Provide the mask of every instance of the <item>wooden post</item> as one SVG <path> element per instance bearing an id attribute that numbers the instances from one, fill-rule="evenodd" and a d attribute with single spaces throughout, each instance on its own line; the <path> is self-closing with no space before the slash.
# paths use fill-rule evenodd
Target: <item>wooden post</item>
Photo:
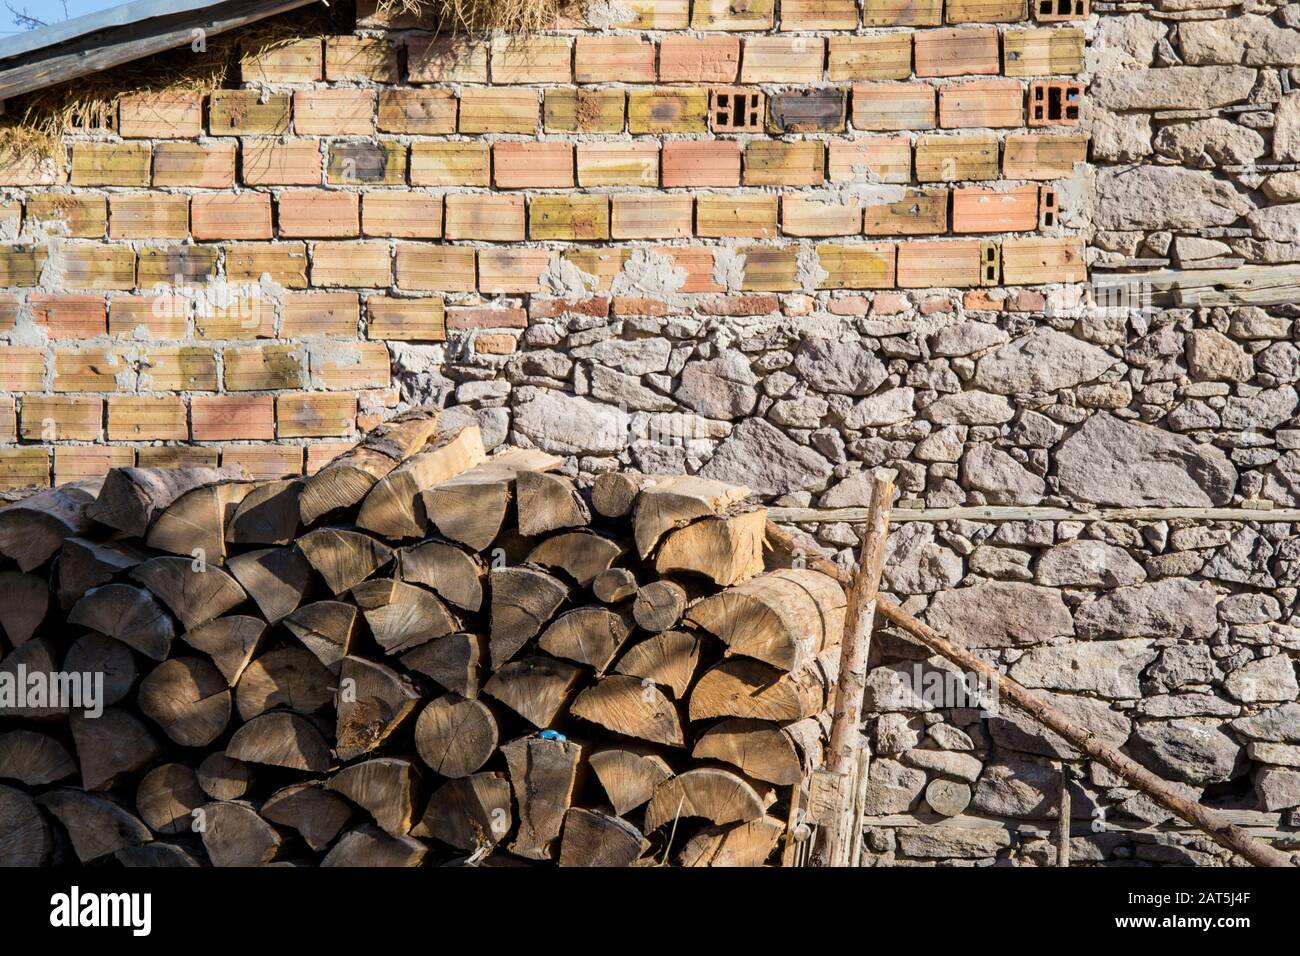
<path id="1" fill-rule="evenodd" d="M 1061 773 L 1061 785 L 1056 833 L 1057 855 L 1057 866 L 1062 867 L 1069 867 L 1071 849 L 1070 845 L 1071 825 L 1071 797 L 1069 786 L 1071 779 L 1070 768 L 1063 763 Z"/>
<path id="2" fill-rule="evenodd" d="M 1176 788 L 1086 730 L 1074 724 L 1040 698 L 961 646 L 952 642 L 886 598 L 879 597 L 875 607 L 883 617 L 938 654 L 967 670 L 980 674 L 996 686 L 1001 700 L 1020 709 L 1088 756 L 1112 771 L 1179 817 L 1205 833 L 1221 845 L 1256 865 L 1274 867 L 1297 866 L 1291 856 L 1251 837 L 1248 832 L 1223 820 L 1217 813 L 1183 796 Z M 807 566 L 833 577 L 848 587 L 852 582 L 851 577 L 832 562 L 822 557 L 808 558 Z M 767 530 L 768 539 L 786 550 L 799 550 L 800 546 L 791 535 L 769 520 Z"/>
<path id="3" fill-rule="evenodd" d="M 862 534 L 860 564 L 849 585 L 844 634 L 841 649 L 839 676 L 835 694 L 830 744 L 826 762 L 827 768 L 840 782 L 840 806 L 830 825 L 823 828 L 813 859 L 816 866 L 849 866 L 851 848 L 859 844 L 852 839 L 851 828 L 861 801 L 858 796 L 861 781 L 865 782 L 869 757 L 860 733 L 862 706 L 866 683 L 871 630 L 874 621 L 894 490 L 895 471 L 881 469 L 874 473 L 867 525 Z"/>

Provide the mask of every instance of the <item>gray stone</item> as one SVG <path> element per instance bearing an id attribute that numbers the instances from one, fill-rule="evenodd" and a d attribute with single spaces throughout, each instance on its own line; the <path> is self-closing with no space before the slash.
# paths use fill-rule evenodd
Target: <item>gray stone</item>
<path id="1" fill-rule="evenodd" d="M 1012 750 L 1060 759 L 1077 759 L 1082 755 L 1063 739 L 1017 708 L 1006 706 L 987 722 L 994 743 Z M 1041 691 L 1035 694 L 1077 726 L 1082 727 L 1112 747 L 1121 747 L 1127 740 L 1131 730 L 1130 719 L 1105 702 L 1079 696 Z"/>
<path id="2" fill-rule="evenodd" d="M 944 723 L 936 723 L 926 728 L 926 734 L 939 745 L 941 749 L 953 751 L 968 751 L 974 749 L 974 744 L 969 735 L 950 724 Z"/>
<path id="3" fill-rule="evenodd" d="M 1004 344 L 1009 340 L 1009 334 L 992 323 L 973 321 L 967 321 L 945 327 L 930 337 L 930 354 L 941 357 L 961 357 Z"/>
<path id="4" fill-rule="evenodd" d="M 1146 576 L 1140 565 L 1122 548 L 1094 540 L 1076 540 L 1057 545 L 1046 550 L 1040 557 L 1035 570 L 1035 578 L 1038 584 L 1053 587 L 1098 587 L 1111 588 L 1142 583 Z"/>
<path id="5" fill-rule="evenodd" d="M 1300 806 L 1300 772 L 1269 767 L 1264 767 L 1256 773 L 1254 782 L 1257 795 L 1263 809 L 1270 812 Z"/>
<path id="6" fill-rule="evenodd" d="M 682 371 L 680 383 L 675 393 L 678 400 L 693 410 L 709 418 L 732 419 L 743 417 L 752 411 L 758 398 L 756 386 L 758 380 L 743 352 L 731 350 L 723 352 L 711 359 L 688 362 Z"/>
<path id="7" fill-rule="evenodd" d="M 1245 100 L 1253 89 L 1257 75 L 1255 70 L 1237 66 L 1217 67 L 1199 67 L 1178 66 L 1163 69 L 1135 70 L 1094 78 L 1089 93 L 1098 105 L 1119 111 L 1148 110 L 1212 109 Z"/>
<path id="8" fill-rule="evenodd" d="M 1080 636 L 1093 640 L 1115 637 L 1183 638 L 1193 640 L 1204 639 L 1215 633 L 1217 626 L 1214 588 L 1206 582 L 1195 582 L 1180 578 L 1171 578 L 1106 592 L 1079 606 L 1073 617 Z"/>
<path id="9" fill-rule="evenodd" d="M 867 817 L 909 812 L 919 798 L 927 780 L 926 774 L 918 769 L 909 767 L 888 758 L 871 761 L 868 773 L 868 781 L 864 803 Z"/>
<path id="10" fill-rule="evenodd" d="M 1275 24 L 1268 16 L 1238 14 L 1228 18 L 1197 21 L 1184 21 L 1179 28 L 1180 51 L 1186 63 L 1195 65 L 1214 64 L 1291 67 L 1300 61 L 1300 31 Z"/>
<path id="11" fill-rule="evenodd" d="M 845 426 L 851 429 L 858 429 L 882 427 L 910 420 L 914 415 L 915 391 L 907 386 L 884 391 L 866 398 L 857 403 L 844 419 Z"/>
<path id="12" fill-rule="evenodd" d="M 1221 450 L 1209 445 L 1198 445 L 1185 437 L 1147 425 L 1127 422 L 1108 413 L 1097 412 L 1064 441 L 1057 456 L 1057 474 L 1061 490 L 1080 501 L 1125 507 L 1150 505 L 1202 507 L 1230 502 L 1237 483 L 1237 472 Z"/>
<path id="13" fill-rule="evenodd" d="M 1152 154 L 1152 121 L 1149 113 L 1118 113 L 1095 109 L 1093 113 L 1092 140 L 1092 152 L 1094 160 L 1127 163 L 1143 160 Z"/>
<path id="14" fill-rule="evenodd" d="M 1139 724 L 1130 738 L 1128 748 L 1136 760 L 1163 776 L 1198 786 L 1227 781 L 1237 774 L 1242 761 L 1242 749 L 1225 731 L 1217 720 L 1204 718 L 1183 719 Z"/>
<path id="15" fill-rule="evenodd" d="M 1300 202 L 1257 208 L 1247 216 L 1247 220 L 1257 238 L 1272 240 L 1278 242 L 1300 242 Z"/>
<path id="16" fill-rule="evenodd" d="M 1054 811 L 1059 802 L 1060 772 L 1050 767 L 1021 760 L 1003 759 L 986 765 L 977 784 L 971 807 L 977 812 L 995 817 L 1042 819 Z"/>
<path id="17" fill-rule="evenodd" d="M 1297 405 L 1297 393 L 1293 387 L 1287 385 L 1277 388 L 1265 389 L 1250 397 L 1232 396 L 1226 400 L 1221 416 L 1223 427 L 1236 430 L 1272 429 L 1290 421 Z"/>
<path id="18" fill-rule="evenodd" d="M 1218 615 L 1221 620 L 1230 624 L 1246 625 L 1263 624 L 1278 620 L 1281 614 L 1281 609 L 1278 600 L 1272 595 L 1248 592 L 1225 597 L 1218 605 Z"/>
<path id="19" fill-rule="evenodd" d="M 944 825 L 929 826 L 900 828 L 897 839 L 900 851 L 910 857 L 942 859 L 977 859 L 995 856 L 999 851 L 1011 845 L 1011 835 L 1001 827 L 964 827 Z"/>
<path id="20" fill-rule="evenodd" d="M 1189 685 L 1208 685 L 1218 680 L 1221 674 L 1220 668 L 1205 643 L 1172 645 L 1163 649 L 1158 660 L 1148 671 L 1147 679 L 1163 691 L 1178 690 Z"/>
<path id="21" fill-rule="evenodd" d="M 1050 392 L 1095 379 L 1117 362 L 1116 358 L 1100 348 L 1049 327 L 1039 327 L 1030 334 L 1015 340 L 979 360 L 974 385 L 999 395 L 1035 392 Z"/>
<path id="22" fill-rule="evenodd" d="M 1184 694 L 1170 694 L 1146 698 L 1138 703 L 1138 712 L 1144 716 L 1155 718 L 1174 718 L 1192 716 L 1207 716 L 1232 717 L 1238 715 L 1241 708 L 1211 693 L 1186 693 Z"/>
<path id="23" fill-rule="evenodd" d="M 1291 701 L 1300 695 L 1300 686 L 1297 682 L 1294 665 L 1286 654 L 1277 654 L 1272 656 L 1254 660 L 1232 671 L 1224 681 L 1224 689 L 1234 698 L 1244 703 L 1278 702 Z"/>
<path id="24" fill-rule="evenodd" d="M 590 360 L 629 375 L 637 376 L 667 369 L 673 344 L 666 338 L 656 337 L 634 339 L 610 339 L 573 349 L 571 354 L 576 358 Z"/>
<path id="25" fill-rule="evenodd" d="M 962 560 L 954 551 L 936 543 L 934 525 L 924 522 L 909 522 L 890 532 L 886 544 L 883 577 L 886 589 L 898 595 L 926 594 L 955 588 L 962 578 Z"/>
<path id="26" fill-rule="evenodd" d="M 1273 130 L 1273 158 L 1280 162 L 1300 162 L 1300 92 L 1291 92 L 1282 98 L 1275 110 L 1275 122 Z"/>
<path id="27" fill-rule="evenodd" d="M 878 719 L 875 726 L 873 739 L 874 753 L 880 755 L 897 754 L 915 747 L 920 741 L 924 723 L 920 717 L 911 717 L 898 713 L 884 713 Z"/>
<path id="28" fill-rule="evenodd" d="M 924 417 L 937 424 L 985 425 L 1000 424 L 1009 421 L 1013 416 L 1013 410 L 1006 397 L 983 391 L 966 391 L 944 396 L 933 402 L 924 409 Z"/>
<path id="29" fill-rule="evenodd" d="M 859 396 L 871 394 L 883 382 L 887 374 L 884 366 L 871 349 L 861 341 L 841 342 L 830 338 L 817 337 L 806 339 L 799 345 L 791 370 L 810 386 L 820 391 Z"/>
<path id="30" fill-rule="evenodd" d="M 570 454 L 615 454 L 628 446 L 628 417 L 617 408 L 589 401 L 584 398 L 550 390 L 539 390 L 535 397 L 518 405 L 514 411 L 514 427 L 538 447 L 555 453 Z"/>
<path id="31" fill-rule="evenodd" d="M 768 422 L 761 419 L 748 419 L 738 424 L 699 473 L 704 477 L 747 486 L 756 493 L 777 495 L 804 490 L 818 491 L 824 488 L 833 470 L 829 461 L 812 449 L 797 444 Z"/>
<path id="32" fill-rule="evenodd" d="M 775 403 L 770 410 L 770 418 L 776 423 L 782 426 L 814 429 L 819 427 L 829 408 L 829 403 L 824 399 L 814 395 L 807 395 L 800 398 L 780 401 Z"/>
<path id="33" fill-rule="evenodd" d="M 1255 131 L 1221 118 L 1214 118 L 1185 123 L 1178 123 L 1163 127 L 1154 139 L 1154 148 L 1157 153 L 1173 158 L 1184 165 L 1201 168 L 1226 165 L 1242 165 L 1252 162 L 1265 154 L 1267 148 L 1263 137 Z"/>
<path id="34" fill-rule="evenodd" d="M 1251 742 L 1247 747 L 1247 756 L 1252 760 L 1262 763 L 1290 767 L 1300 767 L 1300 746 L 1286 744 L 1262 742 Z"/>
<path id="35" fill-rule="evenodd" d="M 1173 166 L 1123 166 L 1098 169 L 1097 174 L 1097 205 L 1094 221 L 1098 228 L 1113 230 L 1200 229 L 1231 224 L 1254 208 L 1252 203 L 1230 183 L 1216 178 L 1209 172 Z"/>
<path id="36" fill-rule="evenodd" d="M 1250 527 L 1243 527 L 1231 537 L 1227 545 L 1219 549 L 1203 567 L 1202 572 L 1204 577 L 1267 588 L 1275 587 L 1276 583 L 1269 570 L 1276 549 L 1260 534 Z"/>
<path id="37" fill-rule="evenodd" d="M 1141 696 L 1139 675 L 1158 655 L 1147 639 L 1126 639 L 1029 648 L 1011 667 L 1009 676 L 1028 687 L 1091 693 L 1114 699 L 1136 698 Z"/>
<path id="38" fill-rule="evenodd" d="M 1040 501 L 1045 490 L 1045 480 L 1027 469 L 1008 454 L 988 444 L 981 443 L 970 446 L 961 461 L 961 478 L 963 485 L 969 489 L 982 492 L 990 503 L 1002 505 L 1034 505 Z"/>
<path id="39" fill-rule="evenodd" d="M 643 385 L 638 377 L 621 373 L 600 365 L 590 367 L 590 395 L 599 401 L 637 411 L 668 411 L 677 407 L 673 400 Z"/>
<path id="40" fill-rule="evenodd" d="M 1198 380 L 1248 381 L 1254 375 L 1254 365 L 1242 347 L 1218 331 L 1206 328 L 1201 328 L 1193 331 L 1188 337 L 1187 356 L 1188 367 L 1192 377 Z"/>
<path id="41" fill-rule="evenodd" d="M 1284 506 L 1300 506 L 1300 449 L 1286 452 L 1270 465 L 1265 474 L 1261 495 L 1266 498 Z"/>
<path id="42" fill-rule="evenodd" d="M 1231 722 L 1231 728 L 1239 736 L 1246 739 L 1283 743 L 1300 743 L 1300 703 L 1290 702 L 1252 716 L 1239 718 Z"/>
<path id="43" fill-rule="evenodd" d="M 1058 591 L 1019 582 L 985 581 L 968 587 L 942 591 L 935 596 L 926 612 L 927 621 L 932 627 L 969 647 L 1017 647 L 1074 635 L 1071 616 Z"/>
<path id="44" fill-rule="evenodd" d="M 904 763 L 941 775 L 972 783 L 980 775 L 983 765 L 979 758 L 967 753 L 950 752 L 941 750 L 913 749 L 904 753 L 901 758 Z"/>

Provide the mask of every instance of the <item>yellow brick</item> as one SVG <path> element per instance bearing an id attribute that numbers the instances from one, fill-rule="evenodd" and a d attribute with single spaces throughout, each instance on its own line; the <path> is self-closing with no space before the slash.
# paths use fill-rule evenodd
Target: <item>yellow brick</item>
<path id="1" fill-rule="evenodd" d="M 27 216 L 41 231 L 71 238 L 101 238 L 105 236 L 107 224 L 107 204 L 104 196 L 57 193 L 31 195 L 27 200 Z"/>
<path id="2" fill-rule="evenodd" d="M 534 35 L 530 36 L 517 35 L 493 38 L 491 46 L 491 75 L 493 84 L 546 83 L 567 83 L 573 80 L 572 55 L 572 42 L 566 37 Z"/>
<path id="3" fill-rule="evenodd" d="M 280 394 L 276 397 L 277 418 L 277 437 L 282 438 L 323 437 L 345 436 L 352 432 L 356 416 L 356 397 L 350 394 L 324 392 Z"/>
<path id="4" fill-rule="evenodd" d="M 378 127 L 381 131 L 388 132 L 434 135 L 455 133 L 457 113 L 457 99 L 452 91 L 440 89 L 399 89 L 380 90 L 378 105 Z"/>
<path id="5" fill-rule="evenodd" d="M 116 194 L 110 197 L 109 205 L 110 213 L 109 237 L 113 239 L 138 239 L 154 238 L 185 239 L 189 234 L 189 209 L 187 197 L 183 195 L 159 193 L 140 194 Z"/>
<path id="6" fill-rule="evenodd" d="M 743 181 L 745 185 L 819 185 L 825 180 L 825 151 L 823 143 L 818 140 L 791 142 L 768 140 L 753 140 L 747 144 L 745 151 Z"/>
<path id="7" fill-rule="evenodd" d="M 822 244 L 817 246 L 816 251 L 820 267 L 826 274 L 817 287 L 823 289 L 880 289 L 893 287 L 895 280 L 895 247 L 888 243 L 855 243 L 851 244 Z"/>
<path id="8" fill-rule="evenodd" d="M 1006 239 L 1002 243 L 1002 279 L 1007 285 L 1036 284 L 1085 281 L 1086 277 L 1083 242 L 1079 237 L 1056 238 L 1027 237 Z"/>
<path id="9" fill-rule="evenodd" d="M 394 83 L 400 80 L 395 42 L 378 37 L 328 36 L 325 40 L 325 76 L 327 81 L 371 81 L 379 83 Z"/>
<path id="10" fill-rule="evenodd" d="M 538 195 L 531 198 L 529 205 L 529 237 L 535 240 L 585 240 L 606 239 L 610 238 L 610 222 L 608 197 L 601 195 Z"/>
<path id="11" fill-rule="evenodd" d="M 443 186 L 463 185 L 470 186 L 490 186 L 489 144 L 481 142 L 418 141 L 412 144 L 410 159 L 410 176 L 412 185 Z"/>
<path id="12" fill-rule="evenodd" d="M 314 244 L 312 257 L 311 278 L 312 285 L 320 287 L 336 286 L 370 288 L 390 285 L 392 281 L 392 266 L 389 248 L 386 243 L 356 242 L 319 242 Z"/>
<path id="13" fill-rule="evenodd" d="M 624 127 L 625 93 L 620 89 L 571 89 L 549 88 L 544 91 L 543 111 L 544 125 L 547 132 L 574 133 L 621 133 Z"/>
<path id="14" fill-rule="evenodd" d="M 579 185 L 583 187 L 625 185 L 655 187 L 659 181 L 659 145 L 653 142 L 600 142 L 577 144 L 577 176 Z"/>
<path id="15" fill-rule="evenodd" d="M 1009 134 L 1004 143 L 1003 173 L 1006 178 L 1020 179 L 1047 180 L 1072 176 L 1075 164 L 1086 162 L 1087 138 L 1085 134 L 1072 134 L 1062 135 L 1036 134 Z"/>
<path id="16" fill-rule="evenodd" d="M 218 449 L 193 445 L 147 445 L 136 449 L 138 467 L 217 467 L 219 460 Z"/>
<path id="17" fill-rule="evenodd" d="M 7 391 L 38 391 L 42 389 L 44 376 L 44 349 L 5 345 L 0 345 L 0 377 Z"/>
<path id="18" fill-rule="evenodd" d="M 221 461 L 223 466 L 239 466 L 255 480 L 273 480 L 295 477 L 303 473 L 304 450 L 300 445 L 260 444 L 227 444 L 221 448 Z"/>
<path id="19" fill-rule="evenodd" d="M 219 297 L 214 301 L 201 301 L 197 303 L 194 324 L 196 337 L 210 340 L 268 338 L 274 335 L 274 306 L 269 297 L 261 293 L 259 286 L 244 286 L 231 289 L 224 297 Z"/>
<path id="20" fill-rule="evenodd" d="M 893 137 L 863 137 L 848 141 L 831 139 L 828 150 L 827 177 L 832 182 L 850 182 L 863 183 L 878 182 L 903 184 L 911 182 L 911 144 L 905 136 Z"/>
<path id="21" fill-rule="evenodd" d="M 838 202 L 828 202 L 809 198 L 797 193 L 787 193 L 781 199 L 781 231 L 788 235 L 806 237 L 853 235 L 861 233 L 863 214 L 860 207 Z"/>
<path id="22" fill-rule="evenodd" d="M 50 457 L 48 449 L 42 447 L 0 448 L 0 490 L 11 490 L 30 487 L 46 487 L 50 485 Z"/>
<path id="23" fill-rule="evenodd" d="M 611 236 L 615 239 L 679 238 L 691 236 L 693 207 L 691 195 L 684 193 L 659 194 L 651 193 L 616 195 L 612 197 Z"/>
<path id="24" fill-rule="evenodd" d="M 305 382 L 305 354 L 298 344 L 272 344 L 246 347 L 228 347 L 223 352 L 224 384 L 226 391 L 245 391 L 302 388 Z"/>
<path id="25" fill-rule="evenodd" d="M 771 30 L 774 25 L 775 0 L 695 0 L 691 16 L 691 28 L 698 30 L 741 31 L 752 31 Z"/>
<path id="26" fill-rule="evenodd" d="M 42 271 L 48 259 L 48 253 L 44 247 L 29 245 L 2 245 L 0 249 L 0 287 L 17 287 L 34 286 L 39 283 Z"/>
<path id="27" fill-rule="evenodd" d="M 1018 22 L 1027 19 L 1027 0 L 946 0 L 945 17 L 948 23 Z"/>
<path id="28" fill-rule="evenodd" d="M 479 254 L 479 291 L 490 294 L 522 294 L 542 291 L 541 275 L 549 266 L 551 255 L 550 250 L 513 247 L 499 249 L 489 248 L 482 249 Z"/>
<path id="29" fill-rule="evenodd" d="M 380 141 L 372 143 L 330 143 L 327 156 L 326 179 L 328 183 L 342 185 L 401 185 L 406 183 L 406 146 L 397 141 Z"/>
<path id="30" fill-rule="evenodd" d="M 140 249 L 137 281 L 140 288 L 157 291 L 156 287 L 162 285 L 201 284 L 217 275 L 218 250 L 215 246 L 193 245 L 169 245 L 162 247 L 145 246 Z"/>
<path id="31" fill-rule="evenodd" d="M 150 346 L 140 364 L 139 387 L 141 391 L 215 391 L 218 383 L 216 356 L 213 348 L 202 346 Z"/>
<path id="32" fill-rule="evenodd" d="M 624 0 L 609 8 L 611 18 L 610 27 L 638 30 L 684 30 L 688 24 L 689 0 Z"/>
<path id="33" fill-rule="evenodd" d="M 434 297 L 408 298 L 379 295 L 369 297 L 366 302 L 368 317 L 367 337 L 373 340 L 430 341 L 441 341 L 445 339 L 444 303 L 442 299 Z"/>
<path id="34" fill-rule="evenodd" d="M 798 276 L 798 246 L 750 246 L 741 248 L 737 251 L 743 256 L 743 275 L 740 288 L 745 291 L 777 292 L 798 290 L 801 286 Z"/>
<path id="35" fill-rule="evenodd" d="M 911 75 L 912 44 L 910 35 L 903 33 L 893 33 L 874 36 L 842 36 L 829 38 L 828 79 L 833 82 L 872 80 L 905 79 Z"/>
<path id="36" fill-rule="evenodd" d="M 814 83 L 821 82 L 825 57 L 825 39 L 818 37 L 795 36 L 748 37 L 744 44 L 741 71 L 741 83 Z"/>
<path id="37" fill-rule="evenodd" d="M 310 83 L 320 81 L 323 77 L 322 41 L 318 38 L 291 41 L 283 44 L 269 46 L 264 50 L 245 55 L 240 62 L 242 80 L 247 83 Z"/>
<path id="38" fill-rule="evenodd" d="M 708 96 L 706 89 L 660 88 L 647 90 L 637 89 L 629 90 L 627 107 L 629 132 L 636 134 L 661 133 L 702 133 L 707 131 Z"/>
<path id="39" fill-rule="evenodd" d="M 179 91 L 175 92 L 152 92 L 122 95 L 118 100 L 119 123 L 118 134 L 127 138 L 187 138 L 202 134 L 202 95 L 196 92 Z"/>
<path id="40" fill-rule="evenodd" d="M 1004 72 L 1007 76 L 1027 77 L 1060 74 L 1077 74 L 1083 70 L 1084 32 L 1081 28 L 1066 28 L 1045 28 L 1010 30 L 1003 34 Z"/>
<path id="41" fill-rule="evenodd" d="M 121 348 L 90 347 L 81 349 L 61 348 L 54 349 L 54 391 L 62 393 L 71 392 L 114 392 L 133 391 L 135 382 L 135 374 L 128 350 Z"/>
<path id="42" fill-rule="evenodd" d="M 54 482 L 59 483 L 103 476 L 114 468 L 131 467 L 135 465 L 135 448 L 123 446 L 59 446 L 54 449 Z"/>
<path id="43" fill-rule="evenodd" d="M 902 288 L 964 288 L 989 284 L 982 279 L 986 251 L 992 248 L 994 269 L 996 270 L 996 244 L 972 240 L 921 242 L 908 241 L 898 244 L 897 285 Z"/>
<path id="44" fill-rule="evenodd" d="M 863 19 L 864 26 L 938 26 L 942 21 L 942 8 L 943 0 L 864 0 Z"/>
<path id="45" fill-rule="evenodd" d="M 209 128 L 212 135 L 280 135 L 288 132 L 290 119 L 290 97 L 286 94 L 268 94 L 264 99 L 258 90 L 216 90 L 210 95 L 209 112 Z"/>
<path id="46" fill-rule="evenodd" d="M 342 336 L 353 338 L 357 337 L 359 325 L 359 298 L 356 292 L 327 292 L 323 293 L 285 293 L 281 298 L 282 327 L 281 337 L 293 339 L 315 336 Z"/>
<path id="47" fill-rule="evenodd" d="M 187 440 L 189 436 L 188 411 L 185 401 L 181 397 L 162 396 L 136 397 L 132 396 L 114 396 L 108 400 L 108 439 L 114 441 L 145 440 Z"/>
<path id="48" fill-rule="evenodd" d="M 864 233 L 869 236 L 910 235 L 930 235 L 941 234 L 947 231 L 948 190 L 944 189 L 907 190 L 902 198 L 891 202 L 869 204 L 864 211 Z"/>
<path id="49" fill-rule="evenodd" d="M 523 196 L 491 194 L 448 194 L 445 198 L 445 234 L 448 239 L 470 239 L 494 241 L 517 241 L 525 238 L 525 200 Z"/>
<path id="50" fill-rule="evenodd" d="M 129 290 L 135 286 L 135 250 L 128 245 L 90 245 L 65 243 L 60 246 L 58 257 L 59 272 L 63 285 L 70 289 L 103 291 L 116 289 Z"/>
<path id="51" fill-rule="evenodd" d="M 437 239 L 442 237 L 442 197 L 405 190 L 386 192 L 368 192 L 362 197 L 361 230 L 364 236 Z"/>
<path id="52" fill-rule="evenodd" d="M 11 443 L 17 441 L 17 419 L 15 399 L 11 396 L 0 397 L 0 441 Z"/>
<path id="53" fill-rule="evenodd" d="M 932 182 L 965 180 L 996 179 L 998 174 L 998 140 L 992 133 L 961 136 L 924 136 L 918 140 L 916 148 L 916 175 L 919 182 Z"/>
<path id="54" fill-rule="evenodd" d="M 397 287 L 404 290 L 423 290 L 457 292 L 473 291 L 476 287 L 476 256 L 474 247 L 441 244 L 419 245 L 402 243 L 398 245 L 396 259 Z"/>
<path id="55" fill-rule="evenodd" d="M 70 441 L 97 441 L 102 439 L 103 399 L 84 397 L 76 398 L 28 395 L 22 399 L 19 436 L 24 440 L 47 442 Z"/>
<path id="56" fill-rule="evenodd" d="M 341 389 L 387 388 L 390 384 L 390 358 L 387 346 L 381 342 L 354 341 L 345 343 L 308 344 L 308 353 L 312 388 Z"/>
<path id="57" fill-rule="evenodd" d="M 78 186 L 149 186 L 152 150 L 149 143 L 116 143 L 78 142 L 73 144 L 71 183 Z"/>
<path id="58" fill-rule="evenodd" d="M 461 94 L 459 122 L 460 133 L 519 133 L 526 134 L 536 132 L 539 120 L 538 90 L 531 88 L 510 88 L 506 89 L 464 88 Z"/>
<path id="59" fill-rule="evenodd" d="M 855 30 L 859 22 L 857 3 L 853 0 L 781 0 L 781 31 L 829 30 Z"/>
<path id="60" fill-rule="evenodd" d="M 761 193 L 741 194 L 702 194 L 697 197 L 697 232 L 699 236 L 711 238 L 773 238 L 777 232 L 778 199 L 776 195 Z"/>
<path id="61" fill-rule="evenodd" d="M 596 281 L 593 291 L 605 292 L 609 291 L 614 278 L 621 273 L 631 255 L 631 250 L 627 247 L 569 247 L 561 253 L 562 259 L 574 265 L 586 276 L 593 277 Z"/>
<path id="62" fill-rule="evenodd" d="M 300 242 L 274 243 L 237 243 L 224 245 L 225 271 L 228 280 L 236 283 L 259 283 L 263 274 L 268 275 L 273 282 L 288 288 L 304 288 L 307 284 L 306 275 L 307 261 L 305 244 Z"/>

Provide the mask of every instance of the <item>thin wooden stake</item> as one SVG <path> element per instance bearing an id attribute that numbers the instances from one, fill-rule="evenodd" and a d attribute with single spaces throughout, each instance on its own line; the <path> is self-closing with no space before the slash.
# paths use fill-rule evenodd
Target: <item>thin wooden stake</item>
<path id="1" fill-rule="evenodd" d="M 1069 868 L 1071 848 L 1070 844 L 1071 828 L 1071 797 L 1069 788 L 1071 773 L 1068 765 L 1063 765 L 1061 773 L 1061 784 L 1057 826 L 1056 831 L 1057 855 L 1057 866 Z"/>

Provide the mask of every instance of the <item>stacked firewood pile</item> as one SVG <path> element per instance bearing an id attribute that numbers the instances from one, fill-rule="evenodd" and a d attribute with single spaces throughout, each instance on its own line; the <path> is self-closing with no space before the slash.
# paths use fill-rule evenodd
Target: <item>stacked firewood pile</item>
<path id="1" fill-rule="evenodd" d="M 563 865 L 756 865 L 779 861 L 794 832 L 793 791 L 821 761 L 845 615 L 845 593 L 837 581 L 813 569 L 764 569 L 765 514 L 742 489 L 697 478 L 607 474 L 585 490 L 555 472 L 560 459 L 526 448 L 486 456 L 476 427 L 438 428 L 436 412 L 418 410 L 383 426 L 309 479 L 256 482 L 226 470 L 120 469 L 98 484 L 72 483 L 0 509 L 0 621 L 7 644 L 0 665 L 0 864 L 255 865 L 276 861 L 342 866 L 541 862 Z"/>

